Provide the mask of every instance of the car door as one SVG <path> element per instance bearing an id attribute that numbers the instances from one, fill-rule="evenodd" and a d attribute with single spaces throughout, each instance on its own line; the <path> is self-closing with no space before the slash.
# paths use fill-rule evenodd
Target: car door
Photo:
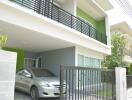
<path id="1" fill-rule="evenodd" d="M 24 70 L 17 72 L 16 74 L 15 87 L 18 89 L 23 90 L 23 85 L 22 87 L 23 81 L 22 83 L 23 74 Z"/>
<path id="2" fill-rule="evenodd" d="M 23 74 L 22 80 L 21 78 L 22 84 L 22 88 L 23 88 L 25 92 L 30 92 L 30 88 L 32 83 L 33 78 L 31 74 L 31 73 L 26 70 L 24 70 L 22 76 Z"/>

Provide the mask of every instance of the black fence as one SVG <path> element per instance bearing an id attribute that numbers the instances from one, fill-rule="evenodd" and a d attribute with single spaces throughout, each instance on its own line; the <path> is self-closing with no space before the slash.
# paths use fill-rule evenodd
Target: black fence
<path id="1" fill-rule="evenodd" d="M 132 88 L 132 75 L 127 75 L 127 88 Z"/>
<path id="2" fill-rule="evenodd" d="M 40 14 L 56 21 L 63 24 L 80 32 L 84 34 L 101 42 L 105 44 L 107 44 L 107 38 L 106 33 L 103 33 L 99 32 L 87 22 L 77 17 L 62 9 L 57 6 L 52 2 L 49 1 L 51 0 L 11 0 L 9 1 L 13 1 L 21 5 L 22 6 L 26 7 L 33 10 L 39 14 Z"/>
<path id="3" fill-rule="evenodd" d="M 60 100 L 115 100 L 116 93 L 115 88 L 115 71 L 113 70 L 96 69 L 92 68 L 80 67 L 65 66 L 61 66 L 60 77 L 61 86 L 60 91 Z"/>

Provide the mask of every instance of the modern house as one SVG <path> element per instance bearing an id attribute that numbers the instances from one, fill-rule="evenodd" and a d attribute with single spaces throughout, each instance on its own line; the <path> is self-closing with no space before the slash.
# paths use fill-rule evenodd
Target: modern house
<path id="1" fill-rule="evenodd" d="M 132 30 L 130 25 L 126 22 L 120 22 L 122 23 L 118 23 L 111 26 L 111 34 L 119 33 L 123 33 L 122 34 L 127 41 L 126 48 L 125 46 L 126 51 L 125 49 L 126 53 L 126 54 L 124 58 L 124 61 L 128 63 L 132 63 Z"/>
<path id="2" fill-rule="evenodd" d="M 108 17 L 104 10 L 112 9 L 112 5 L 106 0 L 102 0 L 107 2 L 99 2 L 100 0 L 53 0 L 55 1 L 49 0 L 0 0 L 0 33 L 8 34 L 8 43 L 4 49 L 6 50 L 18 52 L 17 67 L 44 67 L 49 69 L 57 75 L 59 75 L 60 64 L 64 65 L 77 66 L 88 66 L 94 68 L 100 68 L 102 59 L 107 55 L 111 55 L 111 39 L 109 21 Z"/>

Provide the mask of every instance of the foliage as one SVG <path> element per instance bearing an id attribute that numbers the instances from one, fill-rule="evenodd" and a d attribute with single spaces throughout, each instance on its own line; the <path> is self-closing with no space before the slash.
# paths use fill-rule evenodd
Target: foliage
<path id="1" fill-rule="evenodd" d="M 129 67 L 129 74 L 131 74 L 132 76 L 132 62 Z"/>
<path id="2" fill-rule="evenodd" d="M 0 48 L 2 48 L 7 42 L 7 35 L 0 35 Z"/>
<path id="3" fill-rule="evenodd" d="M 117 34 L 113 34 L 112 37 L 112 42 L 111 40 L 112 44 L 112 47 L 111 48 L 112 54 L 108 56 L 106 56 L 103 62 L 103 66 L 107 67 L 107 68 L 122 67 L 126 67 L 127 65 L 126 61 L 125 63 L 124 60 L 123 61 L 125 54 L 125 46 L 127 42 L 125 38 L 123 37 L 121 33 L 115 33 Z"/>

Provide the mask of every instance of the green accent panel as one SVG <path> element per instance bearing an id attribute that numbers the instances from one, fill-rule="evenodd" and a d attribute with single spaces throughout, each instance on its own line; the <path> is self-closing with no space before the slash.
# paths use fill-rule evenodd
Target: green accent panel
<path id="1" fill-rule="evenodd" d="M 17 53 L 17 63 L 16 67 L 18 67 L 16 69 L 18 70 L 23 68 L 24 64 L 25 53 L 24 50 L 16 48 L 9 48 L 6 47 L 2 48 L 3 50 L 15 52 Z"/>
<path id="2" fill-rule="evenodd" d="M 84 19 L 95 27 L 99 32 L 104 33 L 106 32 L 105 21 L 105 19 L 98 21 L 93 18 L 89 15 L 83 11 L 81 9 L 77 8 L 77 16 L 78 16 Z"/>
<path id="3" fill-rule="evenodd" d="M 106 33 L 106 32 L 105 19 L 104 20 L 98 21 L 96 25 L 96 29 L 100 32 L 104 34 Z"/>
<path id="4" fill-rule="evenodd" d="M 78 16 L 84 19 L 89 22 L 95 27 L 96 27 L 97 21 L 89 15 L 85 13 L 85 12 L 78 8 L 77 9 L 77 16 Z"/>

